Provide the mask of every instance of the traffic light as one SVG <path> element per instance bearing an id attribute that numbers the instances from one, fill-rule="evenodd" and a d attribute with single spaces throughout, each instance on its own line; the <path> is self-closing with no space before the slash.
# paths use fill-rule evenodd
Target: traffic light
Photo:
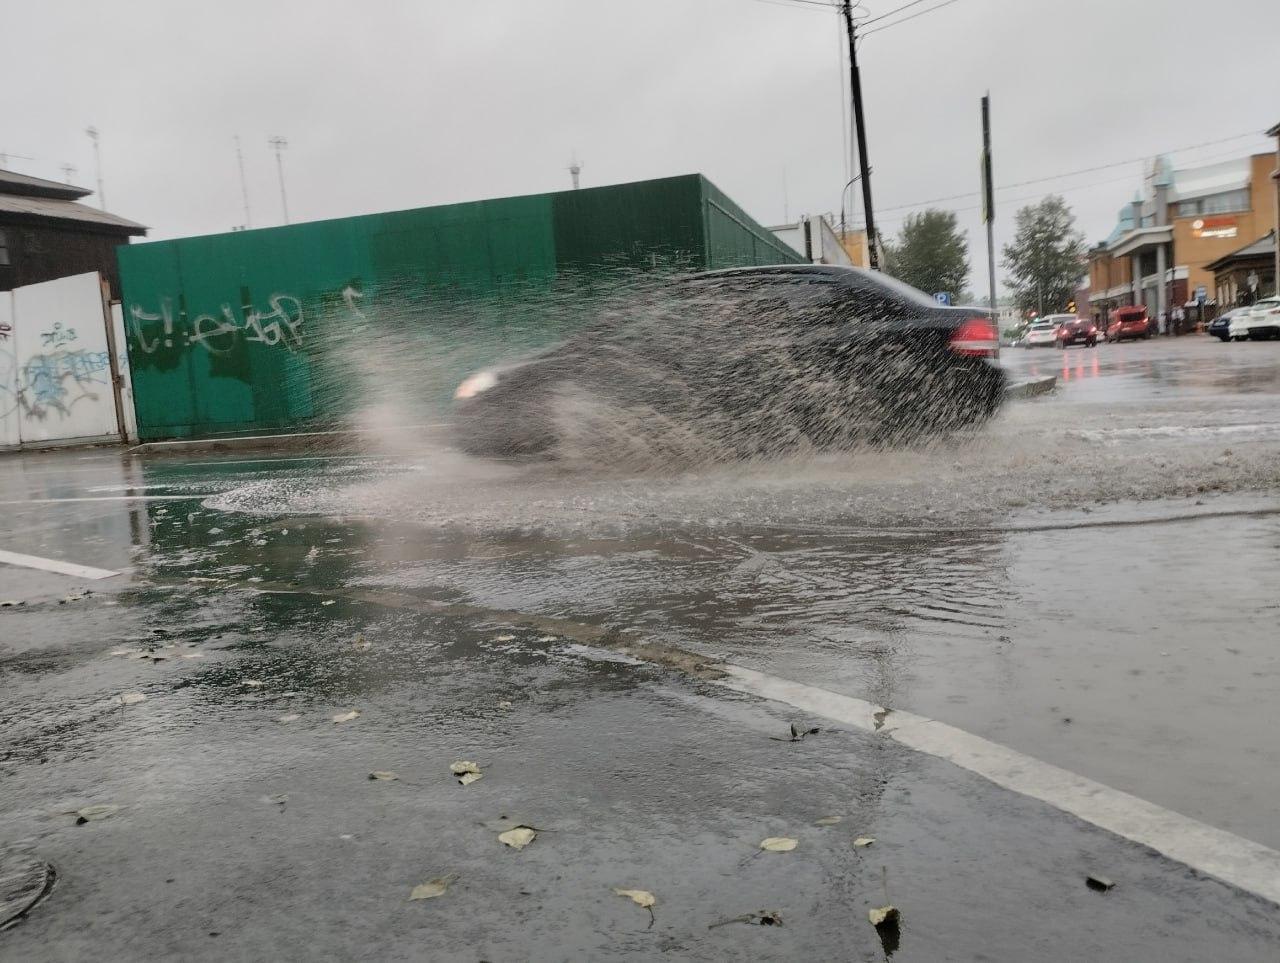
<path id="1" fill-rule="evenodd" d="M 1067 309 L 1067 313 L 1075 313 L 1076 309 L 1076 301 L 1073 299 L 1068 302 Z"/>

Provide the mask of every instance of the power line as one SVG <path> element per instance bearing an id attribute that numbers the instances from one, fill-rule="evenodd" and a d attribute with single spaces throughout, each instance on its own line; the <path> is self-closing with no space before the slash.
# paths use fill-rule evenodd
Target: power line
<path id="1" fill-rule="evenodd" d="M 1149 160 L 1153 155 L 1148 154 L 1142 156 L 1021 181 L 998 185 L 996 189 L 1001 190 L 1037 184 L 1086 173 L 1090 173 Z M 979 196 L 977 190 L 905 204 L 880 208 L 882 212 L 901 210 L 954 200 Z M 1200 148 L 1256 136 L 1256 130 L 1246 133 L 1171 149 L 1159 153 L 1176 154 Z"/>
<path id="2" fill-rule="evenodd" d="M 958 0 L 945 0 L 936 6 L 923 10 L 900 19 L 866 31 L 862 36 L 866 37 L 878 32 L 894 27 L 930 13 L 934 12 L 952 4 L 958 2 Z"/>
<path id="3" fill-rule="evenodd" d="M 868 26 L 881 20 L 885 19 L 911 7 L 916 6 L 921 3 L 926 2 L 926 0 L 911 0 L 911 1 L 885 13 L 863 21 L 862 26 Z"/>
<path id="4" fill-rule="evenodd" d="M 789 7 L 801 7 L 822 8 L 828 10 L 835 10 L 838 8 L 834 4 L 825 0 L 754 0 L 754 2 L 762 3 L 766 3 L 771 5 Z"/>

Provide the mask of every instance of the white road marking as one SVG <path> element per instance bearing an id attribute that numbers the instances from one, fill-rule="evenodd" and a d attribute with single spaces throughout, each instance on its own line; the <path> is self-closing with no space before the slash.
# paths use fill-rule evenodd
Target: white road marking
<path id="1" fill-rule="evenodd" d="M 869 702 L 729 664 L 718 666 L 730 677 L 719 681 L 728 688 L 779 702 L 839 722 L 881 734 L 915 750 L 945 759 L 1002 787 L 1042 801 L 1105 830 L 1148 847 L 1195 870 L 1280 904 L 1280 852 L 1188 817 L 938 721 L 899 710 L 887 711 Z"/>
<path id="2" fill-rule="evenodd" d="M 119 572 L 34 556 L 0 550 L 0 563 L 52 572 L 87 579 L 103 579 L 117 576 Z"/>
<path id="3" fill-rule="evenodd" d="M 0 505 L 51 504 L 67 502 L 133 501 L 166 500 L 192 500 L 203 499 L 222 492 L 218 491 L 189 495 L 143 495 L 93 496 L 18 500 L 6 501 L 0 501 Z"/>

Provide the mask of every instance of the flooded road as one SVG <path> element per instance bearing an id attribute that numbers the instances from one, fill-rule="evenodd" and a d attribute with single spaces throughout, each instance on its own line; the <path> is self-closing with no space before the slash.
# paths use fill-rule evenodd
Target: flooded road
<path id="1" fill-rule="evenodd" d="M 433 444 L 382 454 L 136 458 L 103 451 L 11 456 L 2 461 L 4 550 L 123 573 L 100 581 L 0 565 L 0 632 L 4 791 L 0 841 L 37 849 L 59 869 L 58 889 L 2 940 L 24 959 L 76 958 L 106 946 L 117 956 L 304 957 L 290 941 L 316 933 L 335 958 L 421 956 L 456 959 L 884 957 L 865 911 L 890 899 L 905 912 L 900 958 L 1263 959 L 1280 953 L 1280 909 L 1263 899 L 949 763 L 839 722 L 724 690 L 713 666 L 726 663 L 937 721 L 1255 843 L 1280 850 L 1280 752 L 1272 736 L 1280 671 L 1280 346 L 1184 340 L 1005 354 L 1011 377 L 1057 375 L 1055 394 L 1011 405 L 982 433 L 925 448 L 719 468 L 675 476 L 583 477 L 554 469 L 475 464 Z M 547 831 L 526 852 L 506 852 L 489 831 L 503 815 Z M 456 872 L 456 889 L 428 905 L 405 902 L 412 885 Z M 708 925 L 766 908 L 782 912 L 784 929 Z M 449 778 L 448 762 L 476 757 L 486 778 L 462 789 Z M 611 892 L 614 886 L 653 890 L 656 922 Z M 97 802 L 121 811 L 78 828 L 66 814 Z M 795 853 L 757 855 L 760 838 L 798 837 Z M 798 744 L 778 740 L 800 719 L 824 731 Z M 1082 883 L 1095 870 L 1123 883 L 1101 896 Z M 349 910 L 342 927 L 325 921 L 336 902 Z M 877 838 L 868 855 L 850 844 L 854 834 Z M 113 885 L 126 866 L 137 892 Z"/>

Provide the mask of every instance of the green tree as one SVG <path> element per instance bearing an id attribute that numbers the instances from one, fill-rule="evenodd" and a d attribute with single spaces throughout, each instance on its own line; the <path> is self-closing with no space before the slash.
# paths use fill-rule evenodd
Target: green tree
<path id="1" fill-rule="evenodd" d="M 955 214 L 947 211 L 930 209 L 908 216 L 896 240 L 884 244 L 886 272 L 926 293 L 947 292 L 957 297 L 965 287 L 969 272 L 966 236 L 958 227 Z"/>
<path id="2" fill-rule="evenodd" d="M 1016 231 L 1014 241 L 1003 248 L 1003 264 L 1009 273 L 1005 280 L 1019 309 L 1050 313 L 1063 312 L 1072 298 L 1084 268 L 1085 247 L 1083 234 L 1076 229 L 1074 215 L 1061 197 L 1052 195 L 1037 203 L 1020 208 L 1016 215 Z"/>

